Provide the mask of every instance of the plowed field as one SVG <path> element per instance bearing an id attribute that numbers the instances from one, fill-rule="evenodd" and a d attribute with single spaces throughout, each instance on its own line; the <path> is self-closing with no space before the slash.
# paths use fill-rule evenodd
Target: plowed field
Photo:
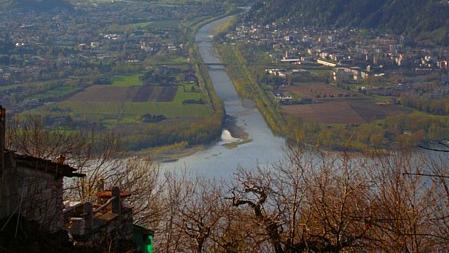
<path id="1" fill-rule="evenodd" d="M 176 94 L 177 88 L 175 87 L 143 86 L 145 87 L 116 87 L 101 85 L 95 85 L 85 89 L 85 90 L 72 96 L 68 101 L 75 102 L 169 102 L 173 100 Z"/>

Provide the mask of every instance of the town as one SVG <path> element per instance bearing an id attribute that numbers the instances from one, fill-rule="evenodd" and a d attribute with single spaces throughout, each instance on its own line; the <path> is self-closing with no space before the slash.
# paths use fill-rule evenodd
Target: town
<path id="1" fill-rule="evenodd" d="M 447 115 L 449 111 L 448 103 L 449 85 L 449 47 L 436 46 L 428 42 L 417 43 L 407 37 L 378 31 L 349 28 L 322 29 L 314 27 L 293 27 L 281 22 L 263 25 L 246 21 L 235 24 L 235 29 L 219 38 L 218 43 L 225 49 L 222 55 L 226 55 L 226 50 L 230 50 L 242 55 L 252 77 L 263 89 L 276 108 L 284 118 L 326 125 L 345 124 L 360 125 L 374 121 L 402 115 L 411 115 L 418 111 L 433 115 Z M 418 129 L 403 129 L 400 134 L 413 135 Z M 378 144 L 385 141 L 381 137 Z M 440 137 L 433 135 L 430 139 Z"/>

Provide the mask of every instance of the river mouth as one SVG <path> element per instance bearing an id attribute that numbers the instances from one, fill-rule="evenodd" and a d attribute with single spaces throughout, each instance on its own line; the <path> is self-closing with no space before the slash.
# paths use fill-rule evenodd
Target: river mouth
<path id="1" fill-rule="evenodd" d="M 236 139 L 236 141 L 241 140 L 245 140 L 249 139 L 249 134 L 246 132 L 244 127 L 240 126 L 237 125 L 237 118 L 233 116 L 229 115 L 226 115 L 225 117 L 224 130 L 229 131 L 230 134 L 232 138 Z"/>
<path id="2" fill-rule="evenodd" d="M 229 149 L 233 149 L 238 147 L 238 146 L 246 144 L 251 142 L 252 141 L 249 137 L 249 134 L 246 132 L 244 127 L 241 127 L 237 125 L 237 119 L 234 117 L 230 115 L 226 115 L 225 120 L 224 127 L 219 144 Z"/>

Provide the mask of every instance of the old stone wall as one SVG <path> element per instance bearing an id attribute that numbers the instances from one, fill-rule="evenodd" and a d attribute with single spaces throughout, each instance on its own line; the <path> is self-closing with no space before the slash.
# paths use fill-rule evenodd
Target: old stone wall
<path id="1" fill-rule="evenodd" d="M 53 231 L 60 230 L 63 226 L 63 177 L 56 178 L 53 175 L 34 170 L 23 168 L 18 168 L 18 170 L 21 175 L 18 185 L 20 190 L 25 193 L 24 196 L 24 204 L 22 210 L 24 216 L 31 220 L 34 220 L 42 224 L 44 230 Z"/>
<path id="2" fill-rule="evenodd" d="M 2 202 L 3 215 L 8 215 L 17 214 L 22 216 L 29 220 L 35 221 L 42 225 L 42 230 L 50 232 L 55 232 L 59 230 L 63 227 L 63 181 L 62 177 L 56 178 L 51 174 L 27 168 L 17 167 L 16 169 L 10 167 L 8 173 L 3 174 L 2 195 Z"/>

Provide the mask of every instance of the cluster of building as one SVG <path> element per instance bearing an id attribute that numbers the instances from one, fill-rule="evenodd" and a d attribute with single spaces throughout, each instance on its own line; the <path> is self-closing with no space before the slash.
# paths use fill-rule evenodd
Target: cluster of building
<path id="1" fill-rule="evenodd" d="M 417 72 L 443 70 L 447 70 L 449 66 L 449 47 L 420 46 L 410 43 L 405 37 L 397 35 L 363 32 L 359 30 L 346 28 L 332 30 L 313 28 L 281 27 L 274 24 L 265 26 L 252 24 L 246 24 L 238 27 L 226 36 L 229 40 L 250 43 L 265 48 L 271 55 L 274 62 L 280 62 L 296 64 L 313 63 L 331 67 L 356 67 L 368 73 L 384 69 L 406 69 Z"/>
<path id="2" fill-rule="evenodd" d="M 449 53 L 449 47 L 430 47 L 415 45 L 411 45 L 407 39 L 398 35 L 389 34 L 369 33 L 364 34 L 362 31 L 348 28 L 331 30 L 314 28 L 280 27 L 275 24 L 265 26 L 253 24 L 248 24 L 237 27 L 234 32 L 228 34 L 227 38 L 232 41 L 238 41 L 253 44 L 265 48 L 270 54 L 275 62 L 298 64 L 314 63 L 331 67 L 344 67 L 351 68 L 350 72 L 356 69 L 360 77 L 364 71 L 364 78 L 368 78 L 370 73 L 379 73 L 383 71 L 402 69 L 418 72 L 428 72 L 448 69 Z"/>
<path id="3" fill-rule="evenodd" d="M 225 43 L 242 44 L 250 48 L 257 48 L 269 55 L 272 61 L 265 74 L 284 79 L 284 85 L 299 75 L 304 77 L 310 69 L 319 68 L 323 70 L 329 70 L 329 75 L 321 80 L 347 89 L 358 90 L 366 94 L 371 93 L 381 95 L 397 95 L 420 89 L 427 89 L 431 82 L 433 88 L 428 92 L 443 94 L 446 90 L 445 86 L 449 84 L 449 47 L 430 45 L 418 44 L 403 36 L 372 31 L 346 28 L 332 29 L 310 28 L 272 24 L 268 25 L 262 25 L 251 23 L 244 23 L 226 35 Z M 441 87 L 435 89 L 435 85 Z"/>

